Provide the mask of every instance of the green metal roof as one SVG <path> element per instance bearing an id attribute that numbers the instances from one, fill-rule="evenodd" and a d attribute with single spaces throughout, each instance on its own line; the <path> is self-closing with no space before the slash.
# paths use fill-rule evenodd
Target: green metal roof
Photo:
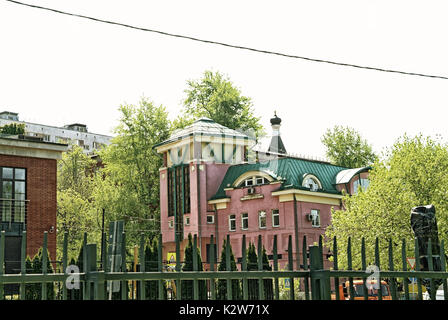
<path id="1" fill-rule="evenodd" d="M 211 199 L 219 199 L 227 197 L 224 189 L 232 187 L 234 182 L 243 174 L 250 171 L 261 171 L 267 173 L 277 181 L 282 181 L 281 185 L 278 190 L 290 189 L 292 188 L 306 190 L 310 190 L 302 186 L 303 178 L 308 174 L 312 174 L 318 178 L 322 186 L 317 192 L 321 192 L 339 194 L 340 192 L 335 188 L 337 174 L 348 168 L 337 166 L 323 162 L 297 158 L 286 157 L 263 162 L 235 165 L 229 167 L 217 192 Z"/>

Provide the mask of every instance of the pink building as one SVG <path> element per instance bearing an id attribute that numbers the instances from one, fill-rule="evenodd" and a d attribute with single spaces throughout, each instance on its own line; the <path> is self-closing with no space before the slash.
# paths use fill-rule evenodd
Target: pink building
<path id="1" fill-rule="evenodd" d="M 161 230 L 163 237 L 164 258 L 175 252 L 175 234 L 182 240 L 180 252 L 182 256 L 189 233 L 197 235 L 203 263 L 208 261 L 211 234 L 217 239 L 216 254 L 219 259 L 224 238 L 229 235 L 235 259 L 241 259 L 241 243 L 243 235 L 246 235 L 246 243 L 253 242 L 257 247 L 257 237 L 261 234 L 268 256 L 272 255 L 273 237 L 277 235 L 280 268 L 284 267 L 287 260 L 288 237 L 293 236 L 293 256 L 296 260 L 297 249 L 301 260 L 303 236 L 307 235 L 307 244 L 316 243 L 331 221 L 331 209 L 341 209 L 342 190 L 352 194 L 359 186 L 366 187 L 369 167 L 352 169 L 336 166 L 326 162 L 288 156 L 279 131 L 281 120 L 276 115 L 271 121 L 273 132 L 269 147 L 265 152 L 261 150 L 253 151 L 253 139 L 247 135 L 225 127 L 207 118 L 201 118 L 190 126 L 173 134 L 169 139 L 154 147 L 164 158 L 164 167 L 160 169 Z"/>

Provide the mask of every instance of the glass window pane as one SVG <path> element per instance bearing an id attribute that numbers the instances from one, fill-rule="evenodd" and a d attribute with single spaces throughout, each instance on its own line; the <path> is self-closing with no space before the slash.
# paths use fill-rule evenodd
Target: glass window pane
<path id="1" fill-rule="evenodd" d="M 230 231 L 234 231 L 236 230 L 236 226 L 235 215 L 230 215 L 229 218 L 229 229 Z"/>
<path id="2" fill-rule="evenodd" d="M 248 229 L 248 215 L 247 213 L 243 213 L 242 216 L 242 229 L 244 229 L 244 230 Z"/>
<path id="3" fill-rule="evenodd" d="M 2 220 L 3 222 L 7 222 L 11 221 L 11 216 L 12 206 L 11 201 L 6 200 L 2 200 L 1 202 L 2 206 Z"/>
<path id="4" fill-rule="evenodd" d="M 12 197 L 12 181 L 3 181 L 2 198 L 11 199 Z"/>
<path id="5" fill-rule="evenodd" d="M 25 182 L 23 181 L 15 181 L 14 188 L 15 195 L 20 194 L 25 194 Z M 17 197 L 15 198 L 18 199 Z"/>
<path id="6" fill-rule="evenodd" d="M 21 201 L 17 202 L 15 202 L 14 211 L 14 222 L 21 222 L 23 223 L 25 219 L 25 203 Z"/>
<path id="7" fill-rule="evenodd" d="M 25 180 L 25 169 L 20 169 L 16 168 L 15 171 L 15 179 L 18 180 Z"/>
<path id="8" fill-rule="evenodd" d="M 259 227 L 261 228 L 265 228 L 266 226 L 266 212 L 264 211 L 260 211 L 259 214 Z"/>
<path id="9" fill-rule="evenodd" d="M 13 168 L 3 168 L 2 171 L 2 175 L 3 179 L 13 179 Z"/>

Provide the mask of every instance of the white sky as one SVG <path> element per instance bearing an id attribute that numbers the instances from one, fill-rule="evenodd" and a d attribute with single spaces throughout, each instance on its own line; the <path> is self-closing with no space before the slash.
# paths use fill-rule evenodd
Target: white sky
<path id="1" fill-rule="evenodd" d="M 0 0 L 0 110 L 19 112 L 21 120 L 59 126 L 75 122 L 86 123 L 90 132 L 110 134 L 119 121 L 118 105 L 126 103 L 137 104 L 142 95 L 166 107 L 172 119 L 179 113 L 187 79 L 199 79 L 205 70 L 219 71 L 227 75 L 243 94 L 253 99 L 256 114 L 262 117 L 262 122 L 270 133 L 269 121 L 275 109 L 282 120 L 282 137 L 288 151 L 308 155 L 325 156 L 320 139 L 326 129 L 335 125 L 347 125 L 357 129 L 379 152 L 405 133 L 448 136 L 446 111 L 448 80 L 433 79 L 357 69 L 273 56 L 189 41 L 53 13 Z M 187 35 L 205 39 L 327 60 L 421 73 L 448 76 L 448 18 L 448 2 L 444 1 L 247 1 L 185 1 L 89 0 L 41 1 L 23 0 L 29 3 L 146 28 Z"/>

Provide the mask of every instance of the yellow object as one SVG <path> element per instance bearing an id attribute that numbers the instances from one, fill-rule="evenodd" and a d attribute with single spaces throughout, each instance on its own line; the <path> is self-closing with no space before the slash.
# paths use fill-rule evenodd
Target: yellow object
<path id="1" fill-rule="evenodd" d="M 167 255 L 167 266 L 171 267 L 175 267 L 176 265 L 176 253 L 174 252 L 168 252 Z"/>

